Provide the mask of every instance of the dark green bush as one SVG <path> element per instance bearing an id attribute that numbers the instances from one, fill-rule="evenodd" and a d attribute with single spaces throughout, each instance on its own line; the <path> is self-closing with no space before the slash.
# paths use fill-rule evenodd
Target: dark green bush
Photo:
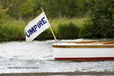
<path id="1" fill-rule="evenodd" d="M 87 21 L 86 19 L 84 26 L 80 29 L 79 37 L 82 38 L 95 38 L 96 36 L 95 37 L 96 31 L 98 29 L 94 29 L 94 27 L 90 20 Z"/>
<path id="2" fill-rule="evenodd" d="M 70 24 L 63 24 L 59 25 L 58 29 L 57 36 L 59 39 L 74 39 L 78 38 L 79 32 L 79 28 L 74 25 L 73 23 L 68 23 Z"/>
<path id="3" fill-rule="evenodd" d="M 47 30 L 46 30 L 39 35 L 36 39 L 37 40 L 42 40 L 53 39 L 53 36 L 50 29 L 49 29 Z"/>
<path id="4" fill-rule="evenodd" d="M 106 34 L 106 38 L 114 38 L 114 23 L 112 26 L 107 29 Z"/>
<path id="5" fill-rule="evenodd" d="M 90 13 L 91 21 L 90 19 L 87 23 L 83 24 L 86 25 L 81 29 L 80 33 L 80 37 L 87 38 L 114 38 L 114 21 L 113 14 L 112 9 L 113 11 L 112 4 L 112 0 L 90 0 L 92 1 L 88 4 L 92 7 L 90 8 L 91 12 L 91 15 Z"/>
<path id="6" fill-rule="evenodd" d="M 4 25 L 0 25 L 0 41 L 10 41 L 21 40 L 25 39 L 24 32 L 24 28 L 23 27 L 8 25 L 10 24 L 2 24 Z"/>
<path id="7" fill-rule="evenodd" d="M 92 39 L 99 38 L 114 38 L 114 25 L 110 26 L 96 25 L 93 24 L 91 20 L 87 20 L 89 21 L 85 21 L 84 27 L 81 28 L 79 36 L 81 38 L 94 38 Z"/>

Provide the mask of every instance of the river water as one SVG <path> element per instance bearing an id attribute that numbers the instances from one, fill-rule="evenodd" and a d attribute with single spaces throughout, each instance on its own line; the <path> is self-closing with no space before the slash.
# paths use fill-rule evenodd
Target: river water
<path id="1" fill-rule="evenodd" d="M 114 61 L 105 61 L 89 62 L 84 62 L 68 61 L 55 61 L 53 55 L 53 50 L 51 46 L 51 45 L 56 42 L 53 40 L 49 40 L 45 41 L 35 41 L 28 43 L 24 42 L 26 41 L 20 42 L 17 41 L 13 42 L 8 42 L 0 43 L 0 73 L 6 73 L 23 72 L 73 72 L 77 71 L 84 72 L 90 72 L 94 71 L 99 72 L 106 72 L 104 71 L 113 72 L 114 70 Z M 76 40 L 61 40 L 62 42 L 69 41 L 79 41 L 83 39 L 78 39 Z"/>

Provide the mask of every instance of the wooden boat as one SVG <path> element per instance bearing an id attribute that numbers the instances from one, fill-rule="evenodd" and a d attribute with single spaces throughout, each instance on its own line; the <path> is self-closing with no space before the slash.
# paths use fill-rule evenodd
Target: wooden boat
<path id="1" fill-rule="evenodd" d="M 80 41 L 78 42 L 68 42 L 60 43 L 56 43 L 52 45 L 54 52 L 54 59 L 57 60 L 75 60 L 79 61 L 82 60 L 80 61 L 85 60 L 95 61 L 98 60 L 114 60 L 114 41 Z"/>

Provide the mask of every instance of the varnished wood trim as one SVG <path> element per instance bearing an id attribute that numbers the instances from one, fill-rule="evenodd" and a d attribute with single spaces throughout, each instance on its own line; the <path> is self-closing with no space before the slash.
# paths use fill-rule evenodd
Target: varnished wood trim
<path id="1" fill-rule="evenodd" d="M 89 44 L 93 43 L 104 44 L 114 44 L 114 41 L 81 41 L 77 42 L 64 42 L 66 43 L 70 43 L 83 44 Z"/>
<path id="2" fill-rule="evenodd" d="M 98 41 L 80 41 L 78 42 L 64 42 L 67 43 L 71 43 L 82 44 L 94 43 Z"/>
<path id="3" fill-rule="evenodd" d="M 114 44 L 114 41 L 109 41 L 107 42 L 103 42 L 103 44 Z"/>
<path id="4" fill-rule="evenodd" d="M 114 44 L 113 46 L 109 46 L 107 45 L 108 46 L 104 45 L 99 45 L 95 46 L 97 45 L 91 46 L 71 46 L 59 45 L 54 45 L 51 47 L 58 48 L 114 48 Z"/>

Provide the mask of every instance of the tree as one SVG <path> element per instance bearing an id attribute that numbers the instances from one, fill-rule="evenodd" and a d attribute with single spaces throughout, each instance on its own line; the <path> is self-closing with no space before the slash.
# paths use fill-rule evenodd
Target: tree
<path id="1" fill-rule="evenodd" d="M 3 8 L 8 9 L 7 14 L 11 16 L 12 17 L 16 18 L 17 19 L 22 19 L 22 16 L 21 5 L 23 1 L 24 0 L 0 0 L 0 2 L 3 7 Z"/>
<path id="2" fill-rule="evenodd" d="M 4 9 L 2 5 L 0 5 L 0 23 L 2 23 L 3 22 L 5 17 L 6 17 L 6 13 L 8 10 L 9 9 Z"/>
<path id="3" fill-rule="evenodd" d="M 113 14 L 114 16 L 113 9 L 114 11 L 113 4 L 113 0 L 91 0 L 88 5 L 90 6 L 90 16 L 91 20 L 90 20 L 91 22 L 85 24 L 85 27 L 81 30 L 81 34 L 79 34 L 83 36 L 81 37 L 92 38 L 114 38 L 114 30 L 113 32 L 114 28 L 114 19 Z"/>

